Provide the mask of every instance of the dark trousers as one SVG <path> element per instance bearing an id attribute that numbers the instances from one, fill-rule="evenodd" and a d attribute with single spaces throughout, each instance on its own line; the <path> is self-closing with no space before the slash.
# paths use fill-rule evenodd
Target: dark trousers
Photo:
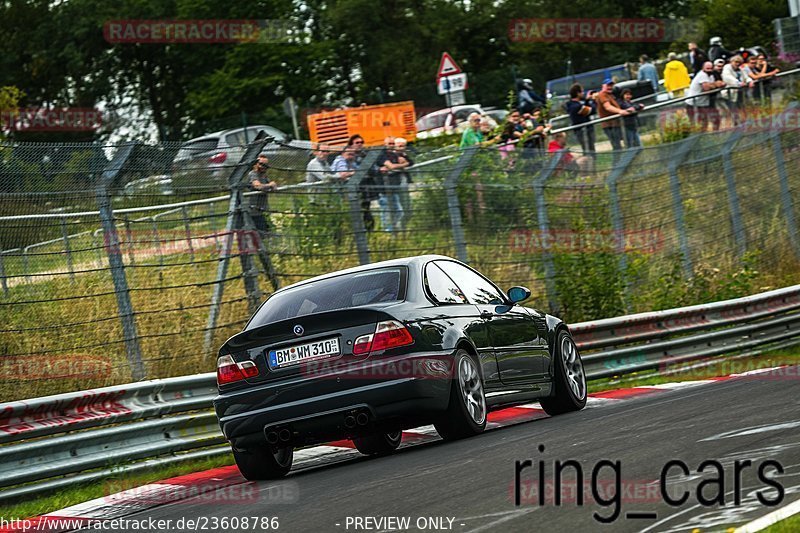
<path id="1" fill-rule="evenodd" d="M 594 156 L 595 148 L 595 132 L 593 126 L 588 126 L 574 130 L 576 136 L 581 146 L 583 155 L 590 155 Z"/>
<path id="2" fill-rule="evenodd" d="M 613 150 L 622 150 L 622 132 L 620 126 L 610 126 L 603 129 L 610 142 L 612 146 Z"/>

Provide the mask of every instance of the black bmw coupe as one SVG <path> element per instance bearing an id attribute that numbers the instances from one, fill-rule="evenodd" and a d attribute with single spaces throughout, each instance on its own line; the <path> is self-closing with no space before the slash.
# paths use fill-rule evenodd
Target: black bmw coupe
<path id="1" fill-rule="evenodd" d="M 537 400 L 550 416 L 584 408 L 587 390 L 582 362 L 567 325 L 559 319 L 519 304 L 531 295 L 525 287 L 512 287 L 505 293 L 478 272 L 452 258 L 430 255 L 381 262 L 331 273 L 281 288 L 265 301 L 243 329 L 220 348 L 217 369 L 219 396 L 213 401 L 223 434 L 230 441 L 237 465 L 245 478 L 253 480 L 284 476 L 291 468 L 294 448 L 339 439 L 352 439 L 357 449 L 366 454 L 388 454 L 399 446 L 403 429 L 432 423 L 444 440 L 459 439 L 483 432 L 490 410 Z"/>

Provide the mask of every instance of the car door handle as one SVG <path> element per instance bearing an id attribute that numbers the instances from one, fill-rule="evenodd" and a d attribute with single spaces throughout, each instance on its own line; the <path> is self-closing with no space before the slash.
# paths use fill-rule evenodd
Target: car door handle
<path id="1" fill-rule="evenodd" d="M 481 318 L 489 320 L 493 318 L 494 314 L 491 312 L 486 310 L 482 310 L 480 316 L 482 317 Z"/>

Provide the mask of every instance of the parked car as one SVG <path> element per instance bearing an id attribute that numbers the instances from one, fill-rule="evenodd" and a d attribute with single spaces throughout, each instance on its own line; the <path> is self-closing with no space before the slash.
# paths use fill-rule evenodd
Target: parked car
<path id="1" fill-rule="evenodd" d="M 588 391 L 582 361 L 567 325 L 558 318 L 519 304 L 530 296 L 530 290 L 517 286 L 505 292 L 474 269 L 449 257 L 430 255 L 392 260 L 330 273 L 280 289 L 261 305 L 242 332 L 230 338 L 219 350 L 217 373 L 219 394 L 213 403 L 225 438 L 230 442 L 237 465 L 244 477 L 251 480 L 281 477 L 291 469 L 294 448 L 337 439 L 352 439 L 356 448 L 364 454 L 387 454 L 399 447 L 402 429 L 433 423 L 444 440 L 459 439 L 484 432 L 489 410 L 537 400 L 550 416 L 583 409 Z"/>
<path id="2" fill-rule="evenodd" d="M 129 182 L 124 186 L 123 191 L 124 196 L 130 197 L 140 195 L 170 195 L 174 194 L 172 186 L 172 178 L 168 175 L 155 175 L 150 177 L 134 180 Z"/>
<path id="3" fill-rule="evenodd" d="M 211 186 L 226 186 L 228 177 L 245 152 L 248 145 L 261 130 L 274 138 L 274 142 L 268 145 L 263 152 L 271 158 L 273 167 L 284 169 L 304 169 L 309 157 L 309 152 L 311 145 L 309 141 L 294 141 L 285 133 L 273 127 L 264 125 L 255 125 L 246 127 L 216 132 L 184 142 L 181 146 L 172 162 L 172 175 L 177 188 L 201 188 Z"/>
<path id="4" fill-rule="evenodd" d="M 483 116 L 488 115 L 492 124 L 492 128 L 497 127 L 497 121 L 486 111 L 477 104 L 461 105 L 439 110 L 423 116 L 418 119 L 416 123 L 417 133 L 417 139 L 422 139 L 430 137 L 434 137 L 446 133 L 461 133 L 468 125 L 467 121 L 470 114 L 474 112 Z"/>

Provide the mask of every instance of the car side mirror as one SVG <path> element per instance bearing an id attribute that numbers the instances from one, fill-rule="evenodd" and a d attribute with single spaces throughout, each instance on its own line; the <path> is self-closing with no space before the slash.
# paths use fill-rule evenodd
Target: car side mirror
<path id="1" fill-rule="evenodd" d="M 516 286 L 509 289 L 507 293 L 510 301 L 516 304 L 523 301 L 527 299 L 531 296 L 531 291 L 525 287 L 520 286 Z"/>

